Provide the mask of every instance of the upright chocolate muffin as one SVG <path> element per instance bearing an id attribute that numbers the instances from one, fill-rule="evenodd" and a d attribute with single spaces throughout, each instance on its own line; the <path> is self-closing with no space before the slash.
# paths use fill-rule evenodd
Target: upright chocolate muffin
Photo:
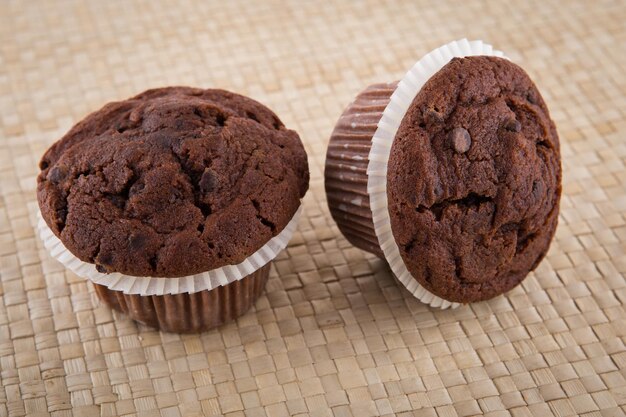
<path id="1" fill-rule="evenodd" d="M 556 229 L 561 191 L 561 170 L 558 135 L 542 97 L 534 84 L 520 67 L 502 57 L 478 55 L 448 59 L 419 87 L 402 114 L 394 104 L 407 98 L 398 83 L 372 85 L 364 90 L 345 111 L 332 134 L 327 156 L 325 175 L 329 207 L 343 234 L 355 245 L 388 260 L 397 276 L 414 295 L 430 304 L 445 307 L 492 298 L 509 290 L 521 282 L 546 254 Z M 370 203 L 374 194 L 378 200 L 378 208 Z M 382 177 L 381 181 L 371 181 L 374 176 Z"/>
<path id="2" fill-rule="evenodd" d="M 98 295 L 106 302 L 137 320 L 170 331 L 200 331 L 219 325 L 244 313 L 261 293 L 269 273 L 268 259 L 276 255 L 277 243 L 285 245 L 293 230 L 294 216 L 307 189 L 309 176 L 306 154 L 296 132 L 286 129 L 275 114 L 256 101 L 227 91 L 173 87 L 150 90 L 128 100 L 109 104 L 81 121 L 47 151 L 40 162 L 41 173 L 38 178 L 38 201 L 44 222 L 67 251 L 93 269 L 87 275 L 95 281 Z"/>

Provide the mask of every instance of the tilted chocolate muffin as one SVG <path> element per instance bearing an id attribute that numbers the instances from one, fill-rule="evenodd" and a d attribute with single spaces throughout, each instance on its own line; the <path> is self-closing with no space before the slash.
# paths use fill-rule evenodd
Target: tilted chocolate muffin
<path id="1" fill-rule="evenodd" d="M 426 81 L 409 105 L 392 140 L 388 155 L 386 177 L 386 200 L 390 230 L 409 278 L 412 291 L 422 291 L 422 297 L 431 300 L 436 297 L 448 302 L 439 306 L 485 300 L 506 292 L 521 282 L 546 254 L 557 225 L 561 187 L 561 169 L 558 136 L 545 104 L 535 85 L 521 68 L 506 59 L 492 56 L 471 56 L 463 58 L 453 58 Z M 326 164 L 326 187 L 330 209 L 343 234 L 355 245 L 385 258 L 372 218 L 368 188 L 368 168 L 372 138 L 398 83 L 373 85 L 361 93 L 342 115 L 331 137 Z"/>
<path id="2" fill-rule="evenodd" d="M 253 99 L 221 90 L 205 90 L 183 87 L 150 90 L 128 100 L 109 104 L 81 121 L 47 151 L 40 162 L 41 173 L 38 178 L 38 200 L 43 219 L 68 250 L 83 262 L 94 264 L 100 273 L 130 276 L 175 278 L 197 275 L 229 265 L 240 264 L 282 232 L 293 218 L 308 187 L 309 174 L 306 154 L 296 132 L 286 129 L 274 113 Z M 196 297 L 198 308 L 191 313 L 196 323 L 172 306 L 166 311 L 156 311 L 169 295 L 144 296 L 125 294 L 97 284 L 98 294 L 112 305 L 149 324 L 173 331 L 196 331 L 215 326 L 245 312 L 261 292 L 269 272 L 267 265 L 261 265 L 253 275 L 209 291 L 181 294 L 177 297 Z M 140 309 L 128 307 L 133 297 L 141 297 L 136 303 L 148 306 Z M 231 286 L 237 292 L 212 299 Z M 240 288 L 246 280 L 251 281 L 244 291 Z M 210 299 L 211 305 L 201 305 Z"/>
<path id="3" fill-rule="evenodd" d="M 471 57 L 454 59 L 431 78 L 416 97 L 401 124 L 392 147 L 389 166 L 388 196 L 392 229 L 407 268 L 424 287 L 447 300 L 467 302 L 491 298 L 514 287 L 536 266 L 546 253 L 557 225 L 561 175 L 558 137 L 545 105 L 535 86 L 522 69 L 509 61 L 494 57 Z"/>

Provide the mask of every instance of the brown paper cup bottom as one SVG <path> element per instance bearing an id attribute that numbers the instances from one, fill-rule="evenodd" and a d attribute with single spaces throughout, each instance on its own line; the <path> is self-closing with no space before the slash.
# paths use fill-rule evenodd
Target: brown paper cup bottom
<path id="1" fill-rule="evenodd" d="M 349 105 L 341 116 L 331 135 L 326 157 L 325 170 L 325 187 L 330 211 L 341 232 L 353 245 L 385 259 L 375 232 L 367 187 L 368 178 L 367 170 L 372 139 L 377 128 L 378 123 L 396 88 L 397 82 L 369 86 L 357 96 L 353 103 Z"/>
<path id="2" fill-rule="evenodd" d="M 99 298 L 112 308 L 125 314 L 134 320 L 167 332 L 186 333 L 202 332 L 219 326 L 240 317 L 249 310 L 262 293 L 269 276 L 270 265 L 269 263 L 253 273 L 241 279 L 215 289 L 189 293 L 154 296 L 129 295 L 119 291 L 111 290 L 104 286 L 94 283 L 95 290 Z"/>

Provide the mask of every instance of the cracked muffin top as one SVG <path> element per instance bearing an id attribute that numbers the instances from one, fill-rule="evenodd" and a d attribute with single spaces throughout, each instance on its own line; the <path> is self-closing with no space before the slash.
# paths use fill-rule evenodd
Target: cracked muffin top
<path id="1" fill-rule="evenodd" d="M 561 174 L 559 140 L 545 104 L 535 85 L 521 68 L 505 59 L 481 56 L 453 59 L 429 80 L 414 99 L 397 132 L 390 155 L 388 173 L 388 200 L 392 231 L 407 269 L 417 281 L 429 291 L 449 301 L 470 302 L 489 299 L 514 287 L 536 266 L 546 253 L 556 228 L 561 188 Z"/>
<path id="2" fill-rule="evenodd" d="M 287 129 L 272 111 L 252 99 L 221 90 L 173 87 L 150 90 L 128 100 L 108 104 L 77 124 L 45 153 L 40 163 L 37 192 L 40 210 L 46 223 L 72 253 L 83 261 L 95 264 L 100 272 L 116 272 L 135 276 L 176 277 L 190 275 L 241 262 L 282 231 L 295 213 L 308 187 L 309 174 L 306 153 L 296 132 Z"/>

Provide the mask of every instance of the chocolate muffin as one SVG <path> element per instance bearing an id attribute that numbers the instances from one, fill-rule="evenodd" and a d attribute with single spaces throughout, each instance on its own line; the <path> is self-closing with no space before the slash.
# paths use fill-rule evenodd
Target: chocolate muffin
<path id="1" fill-rule="evenodd" d="M 101 274 L 121 274 L 125 277 L 173 278 L 194 276 L 244 262 L 282 232 L 293 218 L 308 187 L 309 176 L 306 153 L 296 132 L 287 129 L 272 111 L 252 99 L 222 90 L 172 87 L 150 90 L 127 100 L 109 104 L 77 124 L 45 153 L 40 163 L 37 192 L 42 218 L 67 250 L 81 261 L 94 265 Z M 104 300 L 149 324 L 173 331 L 196 331 L 215 326 L 244 312 L 260 294 L 269 272 L 265 265 L 259 265 L 255 273 L 227 285 L 197 294 L 197 308 L 180 311 L 172 304 L 167 311 L 156 311 L 174 295 L 121 294 L 101 284 L 97 292 Z M 130 296 L 139 297 L 140 308 L 129 308 Z M 203 320 L 196 320 L 209 310 L 214 311 Z M 241 287 L 246 280 L 251 281 L 243 292 Z M 189 292 L 176 298 L 194 297 Z"/>
<path id="2" fill-rule="evenodd" d="M 392 139 L 386 163 L 386 201 L 390 232 L 409 280 L 408 288 L 428 302 L 439 299 L 435 304 L 447 306 L 489 299 L 505 292 L 518 285 L 546 254 L 556 229 L 561 191 L 561 170 L 558 135 L 542 97 L 533 82 L 520 67 L 505 59 L 493 56 L 471 56 L 452 59 L 427 80 L 412 100 Z M 353 244 L 387 259 L 374 226 L 367 185 L 371 143 L 398 83 L 371 85 L 345 111 L 332 134 L 326 161 L 326 187 L 330 209 L 342 232 Z"/>

